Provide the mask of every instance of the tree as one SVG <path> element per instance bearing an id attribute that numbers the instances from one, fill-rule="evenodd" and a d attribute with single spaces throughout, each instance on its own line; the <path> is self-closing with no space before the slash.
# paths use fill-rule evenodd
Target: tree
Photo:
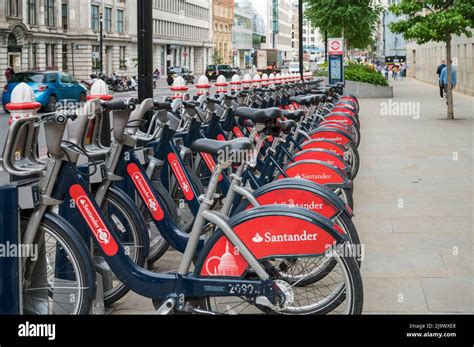
<path id="1" fill-rule="evenodd" d="M 397 22 L 391 23 L 390 28 L 393 32 L 403 34 L 404 38 L 408 40 L 414 40 L 420 45 L 433 41 L 446 43 L 447 70 L 448 80 L 448 110 L 447 115 L 448 119 L 454 119 L 454 112 L 452 74 L 452 61 L 451 44 L 453 36 L 458 36 L 463 34 L 470 38 L 473 35 L 471 30 L 474 26 L 474 4 L 473 0 L 401 0 L 401 2 L 390 7 L 390 11 L 399 16 L 404 16 L 408 17 Z"/>
<path id="2" fill-rule="evenodd" d="M 220 54 L 218 50 L 216 48 L 213 52 L 212 59 L 214 64 L 223 64 L 224 59 L 223 58 Z"/>
<path id="3" fill-rule="evenodd" d="M 348 49 L 364 49 L 373 43 L 373 35 L 382 10 L 380 6 L 375 4 L 373 0 L 305 0 L 307 5 L 305 15 L 310 22 L 314 27 L 319 28 L 321 32 L 327 31 L 330 37 L 344 37 Z"/>

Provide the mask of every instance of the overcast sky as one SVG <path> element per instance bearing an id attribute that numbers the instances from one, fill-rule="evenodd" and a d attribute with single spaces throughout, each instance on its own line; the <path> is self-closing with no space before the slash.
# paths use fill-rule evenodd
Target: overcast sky
<path id="1" fill-rule="evenodd" d="M 252 4 L 255 10 L 256 9 L 260 14 L 264 15 L 265 14 L 266 4 L 267 6 L 267 1 L 259 0 L 252 0 Z"/>

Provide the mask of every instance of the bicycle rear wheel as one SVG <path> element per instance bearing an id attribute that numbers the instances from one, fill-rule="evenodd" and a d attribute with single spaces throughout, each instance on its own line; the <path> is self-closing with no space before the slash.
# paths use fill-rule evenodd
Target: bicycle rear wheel
<path id="1" fill-rule="evenodd" d="M 355 258 L 351 255 L 344 255 L 342 244 L 330 254 L 323 256 L 306 257 L 306 266 L 301 265 L 297 273 L 293 273 L 294 278 L 299 277 L 298 281 L 290 283 L 281 278 L 277 272 L 269 268 L 269 273 L 272 274 L 272 278 L 284 291 L 290 302 L 287 306 L 279 309 L 259 305 L 254 298 L 242 296 L 238 297 L 214 297 L 204 300 L 205 309 L 214 313 L 235 315 L 240 314 L 270 314 L 293 315 L 339 314 L 348 315 L 357 315 L 362 313 L 363 301 L 363 289 L 361 275 Z M 319 281 L 308 285 L 301 285 L 314 268 L 314 262 L 323 262 L 325 257 L 329 259 L 335 259 L 336 263 L 330 274 Z"/>

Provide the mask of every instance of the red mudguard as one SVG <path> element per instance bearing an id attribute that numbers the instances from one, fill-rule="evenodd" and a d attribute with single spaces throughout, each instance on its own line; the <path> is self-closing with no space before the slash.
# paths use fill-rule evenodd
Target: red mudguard
<path id="1" fill-rule="evenodd" d="M 341 123 L 345 125 L 350 127 L 354 125 L 356 123 L 355 122 L 354 118 L 348 116 L 340 113 L 332 113 L 328 115 L 325 118 L 326 121 L 336 121 Z"/>
<path id="2" fill-rule="evenodd" d="M 343 146 L 346 146 L 353 142 L 353 140 L 350 136 L 350 135 L 343 131 L 336 129 L 317 129 L 310 133 L 310 135 L 311 139 L 316 140 L 326 140 L 330 141 L 335 142 Z"/>
<path id="3" fill-rule="evenodd" d="M 309 180 L 322 185 L 335 185 L 347 183 L 347 176 L 340 170 L 330 165 L 325 162 L 313 160 L 304 160 L 292 164 L 285 168 L 285 174 L 290 178 L 300 178 Z M 279 179 L 285 178 L 282 174 Z"/>
<path id="4" fill-rule="evenodd" d="M 312 255 L 322 255 L 333 245 L 344 240 L 344 236 L 335 229 L 332 222 L 305 209 L 276 206 L 264 206 L 235 215 L 229 223 L 238 237 L 258 260 L 263 260 L 268 258 L 293 257 Z M 197 275 L 204 277 L 242 277 L 250 266 L 238 250 L 221 231 L 217 231 L 206 244 L 197 263 L 196 269 Z"/>
<path id="5" fill-rule="evenodd" d="M 350 166 L 346 163 L 342 157 L 333 152 L 327 150 L 321 149 L 312 149 L 310 150 L 302 151 L 296 154 L 293 159 L 295 162 L 307 160 L 315 160 L 325 162 L 332 166 L 337 168 L 346 173 L 349 168 L 350 171 Z"/>
<path id="6" fill-rule="evenodd" d="M 306 142 L 301 145 L 302 150 L 319 149 L 325 149 L 333 152 L 342 157 L 344 157 L 346 150 L 344 147 L 336 143 L 331 141 L 317 140 L 311 140 Z"/>

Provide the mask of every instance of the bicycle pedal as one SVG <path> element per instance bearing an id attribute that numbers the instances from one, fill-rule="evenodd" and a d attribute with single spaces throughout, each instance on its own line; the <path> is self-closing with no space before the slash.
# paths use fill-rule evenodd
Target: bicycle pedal
<path id="1" fill-rule="evenodd" d="M 173 299 L 167 299 L 156 312 L 156 315 L 168 315 L 174 312 L 176 301 Z"/>

